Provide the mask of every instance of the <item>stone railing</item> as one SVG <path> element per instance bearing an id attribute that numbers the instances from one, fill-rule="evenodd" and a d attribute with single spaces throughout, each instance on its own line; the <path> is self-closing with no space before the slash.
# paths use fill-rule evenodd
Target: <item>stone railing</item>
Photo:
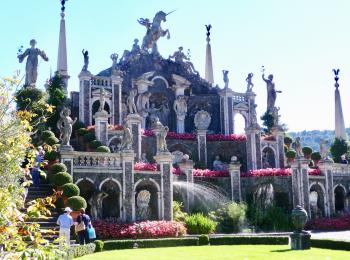
<path id="1" fill-rule="evenodd" d="M 91 81 L 91 85 L 94 86 L 100 86 L 107 87 L 107 88 L 112 86 L 112 84 L 111 79 L 105 77 L 101 77 L 95 76 L 93 77 L 92 77 Z"/>
<path id="2" fill-rule="evenodd" d="M 242 93 L 234 92 L 234 94 L 232 98 L 234 103 L 238 103 L 245 102 L 246 100 L 246 94 Z"/>
<path id="3" fill-rule="evenodd" d="M 102 168 L 121 169 L 121 157 L 120 153 L 111 153 L 89 152 L 74 152 L 73 155 L 73 166 L 76 168 Z"/>
<path id="4" fill-rule="evenodd" d="M 333 174 L 337 174 L 350 175 L 350 165 L 348 164 L 344 164 L 334 163 L 333 166 Z"/>

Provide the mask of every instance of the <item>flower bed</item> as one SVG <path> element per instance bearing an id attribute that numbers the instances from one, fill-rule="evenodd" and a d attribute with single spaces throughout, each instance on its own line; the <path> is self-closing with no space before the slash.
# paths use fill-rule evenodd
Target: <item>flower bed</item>
<path id="1" fill-rule="evenodd" d="M 187 140 L 196 140 L 196 134 L 190 133 L 180 133 L 172 132 L 168 132 L 167 137 L 165 138 L 170 139 Z"/>
<path id="2" fill-rule="evenodd" d="M 132 239 L 141 238 L 150 238 L 173 237 L 177 237 L 182 236 L 186 234 L 186 229 L 184 224 L 178 222 L 172 221 L 147 221 L 129 224 L 119 224 L 102 221 L 96 221 L 92 224 L 95 228 L 98 239 L 105 239 L 116 238 L 120 239 L 125 238 L 134 238 Z"/>
<path id="3" fill-rule="evenodd" d="M 184 174 L 179 167 L 173 167 L 173 171 L 172 169 L 173 174 L 178 175 L 179 176 Z"/>
<path id="4" fill-rule="evenodd" d="M 200 177 L 229 177 L 229 172 L 227 171 L 222 170 L 220 171 L 205 169 L 193 169 L 193 176 Z"/>
<path id="5" fill-rule="evenodd" d="M 232 134 L 228 135 L 220 134 L 207 134 L 207 141 L 244 141 L 246 140 L 246 136 L 242 134 Z"/>
<path id="6" fill-rule="evenodd" d="M 320 175 L 321 175 L 321 170 L 318 168 L 312 168 L 308 170 L 309 175 L 317 175 L 315 176 Z"/>
<path id="7" fill-rule="evenodd" d="M 275 136 L 271 135 L 265 135 L 267 136 L 262 136 L 261 139 L 267 141 L 275 141 L 275 139 L 276 141 Z"/>
<path id="8" fill-rule="evenodd" d="M 333 218 L 321 218 L 308 221 L 306 225 L 305 224 L 305 229 L 310 230 L 346 230 L 350 229 L 350 214 L 345 215 Z"/>
<path id="9" fill-rule="evenodd" d="M 111 130 L 123 130 L 123 125 L 116 124 L 118 125 L 110 125 L 109 128 Z"/>
<path id="10" fill-rule="evenodd" d="M 146 163 L 137 162 L 134 166 L 134 170 L 143 171 L 157 171 L 157 163 Z"/>
<path id="11" fill-rule="evenodd" d="M 91 125 L 93 126 L 89 126 L 85 129 L 87 129 L 87 131 L 92 132 L 94 132 L 96 127 L 95 125 Z"/>
<path id="12" fill-rule="evenodd" d="M 241 173 L 241 177 L 257 177 L 276 176 L 290 176 L 291 174 L 291 168 L 268 168 L 264 169 L 252 170 L 246 173 Z M 321 170 L 318 168 L 314 168 L 308 170 L 309 175 L 321 175 Z"/>

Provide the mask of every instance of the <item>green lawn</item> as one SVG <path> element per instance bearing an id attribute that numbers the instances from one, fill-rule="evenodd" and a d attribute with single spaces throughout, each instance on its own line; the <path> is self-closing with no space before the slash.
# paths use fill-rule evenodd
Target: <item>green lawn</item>
<path id="1" fill-rule="evenodd" d="M 297 260 L 301 259 L 320 260 L 331 260 L 336 259 L 343 260 L 350 259 L 350 251 L 319 249 L 314 248 L 310 250 L 300 251 L 293 251 L 289 250 L 289 246 L 252 245 L 234 245 L 232 246 L 203 246 L 181 247 L 159 248 L 136 249 L 118 250 L 97 253 L 85 256 L 78 259 L 85 260 L 91 260 L 100 259 L 107 260 L 111 259 L 126 260 L 130 259 L 131 260 L 183 260 L 187 259 L 191 260 L 202 259 L 211 260 L 228 259 L 232 260 L 233 259 L 266 259 L 270 260 L 275 259 L 280 259 L 285 260 L 290 259 Z"/>

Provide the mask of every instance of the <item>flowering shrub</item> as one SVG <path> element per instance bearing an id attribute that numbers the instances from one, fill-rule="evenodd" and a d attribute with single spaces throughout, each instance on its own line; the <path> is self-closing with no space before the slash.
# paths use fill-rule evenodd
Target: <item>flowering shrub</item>
<path id="1" fill-rule="evenodd" d="M 227 171 L 222 170 L 220 171 L 205 169 L 193 169 L 193 176 L 199 177 L 197 176 L 204 177 L 229 177 L 229 172 Z"/>
<path id="2" fill-rule="evenodd" d="M 90 126 L 89 126 L 85 129 L 87 129 L 87 131 L 91 132 L 95 132 L 95 130 L 96 126 L 94 125 Z"/>
<path id="3" fill-rule="evenodd" d="M 268 168 L 264 169 L 252 170 L 246 173 L 241 173 L 241 177 L 257 177 L 276 176 L 290 176 L 291 174 L 292 173 L 290 168 Z M 314 168 L 316 169 L 309 169 L 308 171 L 309 175 L 321 175 L 321 172 L 319 168 Z"/>
<path id="4" fill-rule="evenodd" d="M 134 166 L 134 170 L 145 171 L 156 171 L 157 169 L 157 163 L 148 163 L 136 162 Z"/>
<path id="5" fill-rule="evenodd" d="M 267 136 L 262 136 L 262 140 L 269 141 L 275 141 L 275 136 L 271 135 L 265 135 Z"/>
<path id="6" fill-rule="evenodd" d="M 172 139 L 189 140 L 196 140 L 196 134 L 190 133 L 180 133 L 172 132 L 168 132 L 167 137 L 165 138 Z"/>
<path id="7" fill-rule="evenodd" d="M 177 237 L 182 236 L 186 234 L 186 229 L 183 223 L 172 221 L 147 221 L 129 224 L 119 224 L 103 221 L 94 221 L 93 225 L 96 231 L 97 237 L 100 239 L 107 239 L 114 238 L 119 239 L 130 238 L 134 239 L 139 238 L 139 239 L 146 238 Z"/>
<path id="8" fill-rule="evenodd" d="M 321 175 L 321 170 L 318 168 L 313 168 L 308 170 L 309 175 Z"/>
<path id="9" fill-rule="evenodd" d="M 173 174 L 178 175 L 178 176 L 184 174 L 179 167 L 173 167 L 173 171 L 172 169 Z"/>
<path id="10" fill-rule="evenodd" d="M 118 124 L 116 125 L 111 125 L 110 124 L 109 129 L 114 130 L 123 130 L 123 126 Z"/>
<path id="11" fill-rule="evenodd" d="M 242 134 L 232 134 L 228 135 L 220 134 L 207 134 L 207 141 L 244 141 L 246 140 L 246 136 Z"/>
<path id="12" fill-rule="evenodd" d="M 145 136 L 149 136 L 148 137 L 154 136 L 154 132 L 152 130 L 148 129 L 143 129 L 143 133 L 141 133 Z"/>
<path id="13" fill-rule="evenodd" d="M 311 220 L 305 225 L 305 229 L 310 230 L 346 230 L 350 229 L 350 213 L 345 215 L 333 218 L 320 218 Z"/>

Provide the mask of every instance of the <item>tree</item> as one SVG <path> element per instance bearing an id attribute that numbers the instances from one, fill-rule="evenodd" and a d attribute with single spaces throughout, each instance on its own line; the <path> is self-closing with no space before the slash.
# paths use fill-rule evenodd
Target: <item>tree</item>
<path id="1" fill-rule="evenodd" d="M 332 155 L 333 159 L 335 163 L 340 163 L 341 159 L 341 156 L 345 154 L 348 154 L 349 149 L 349 145 L 348 142 L 342 139 L 335 138 L 333 143 L 331 147 L 330 146 L 330 151 Z"/>

